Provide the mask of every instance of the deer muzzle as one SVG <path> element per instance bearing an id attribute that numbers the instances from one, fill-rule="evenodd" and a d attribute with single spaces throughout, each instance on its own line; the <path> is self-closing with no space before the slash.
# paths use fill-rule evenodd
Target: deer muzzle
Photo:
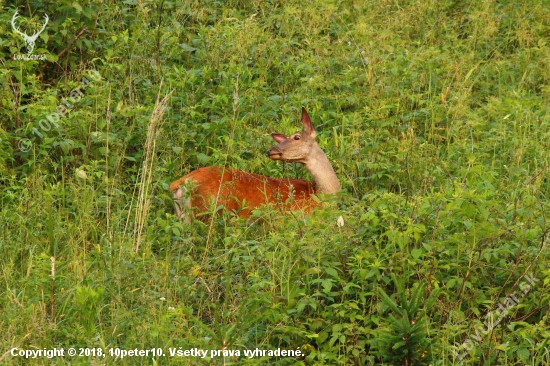
<path id="1" fill-rule="evenodd" d="M 267 150 L 266 154 L 267 156 L 268 157 L 273 160 L 278 160 L 281 158 L 282 152 L 278 149 L 275 147 L 272 148 Z"/>

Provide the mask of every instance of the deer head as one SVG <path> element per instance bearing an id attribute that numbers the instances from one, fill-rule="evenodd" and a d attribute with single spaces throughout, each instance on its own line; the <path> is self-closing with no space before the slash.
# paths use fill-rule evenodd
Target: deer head
<path id="1" fill-rule="evenodd" d="M 18 12 L 16 11 L 13 16 L 11 22 L 12 27 L 16 33 L 17 33 L 22 36 L 27 45 L 28 54 L 31 54 L 33 51 L 35 46 L 35 42 L 39 36 L 45 28 L 49 20 L 49 18 L 47 14 L 46 13 L 44 17 L 45 21 L 41 29 L 37 32 L 31 36 L 29 36 L 24 32 L 19 31 L 16 25 L 15 26 L 15 22 L 18 17 Z"/>
<path id="2" fill-rule="evenodd" d="M 306 109 L 302 106 L 302 123 L 305 129 L 290 136 L 277 133 L 270 134 L 278 144 L 267 151 L 267 156 L 272 160 L 278 160 L 286 162 L 302 163 L 312 175 L 315 181 L 317 193 L 334 193 L 341 189 L 338 179 L 330 163 L 325 154 L 316 142 L 316 133 Z"/>
<path id="3" fill-rule="evenodd" d="M 302 109 L 302 121 L 304 128 L 304 130 L 288 136 L 278 133 L 272 133 L 271 135 L 274 140 L 278 142 L 278 145 L 268 150 L 266 155 L 273 160 L 279 160 L 289 162 L 296 162 L 305 164 L 312 153 L 317 152 L 318 146 L 315 140 L 316 133 L 306 110 L 303 106 Z"/>

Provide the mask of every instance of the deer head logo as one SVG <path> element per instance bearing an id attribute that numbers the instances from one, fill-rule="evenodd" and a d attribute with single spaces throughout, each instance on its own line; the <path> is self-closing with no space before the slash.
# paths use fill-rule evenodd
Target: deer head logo
<path id="1" fill-rule="evenodd" d="M 12 27 L 16 33 L 17 33 L 22 36 L 27 45 L 28 54 L 31 54 L 33 51 L 35 46 L 35 42 L 39 36 L 45 28 L 49 20 L 49 18 L 46 13 L 44 16 L 45 22 L 40 30 L 31 36 L 29 36 L 24 32 L 19 31 L 19 30 L 15 24 L 15 22 L 18 17 L 18 12 L 16 11 L 13 16 L 11 22 Z"/>

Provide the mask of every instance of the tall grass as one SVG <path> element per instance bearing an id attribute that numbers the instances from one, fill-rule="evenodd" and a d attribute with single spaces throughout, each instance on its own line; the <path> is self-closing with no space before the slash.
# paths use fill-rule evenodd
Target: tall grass
<path id="1" fill-rule="evenodd" d="M 11 349 L 91 348 L 164 349 L 166 357 L 65 357 L 52 360 L 57 364 L 152 364 L 441 365 L 548 364 L 548 215 L 550 183 L 550 9 L 544 2 L 368 1 L 211 1 L 91 2 L 88 7 L 68 0 L 55 5 L 31 1 L 32 14 L 46 12 L 53 21 L 34 51 L 48 53 L 48 62 L 24 62 L 11 59 L 25 44 L 9 28 L 14 8 L 6 4 L 1 17 L 0 92 L 0 268 L 4 284 L 0 298 L 1 363 L 6 364 L 45 364 L 45 357 L 25 361 L 10 354 Z M 318 132 L 318 138 L 342 183 L 344 194 L 310 216 L 284 215 L 265 207 L 245 221 L 228 211 L 213 217 L 209 224 L 180 222 L 173 214 L 168 187 L 169 182 L 200 166 L 219 165 L 277 177 L 309 177 L 303 168 L 271 162 L 263 154 L 272 145 L 268 132 L 292 133 L 299 128 L 298 111 L 306 105 Z M 38 136 L 31 131 L 69 96 L 89 68 L 102 75 L 55 128 Z M 168 350 L 299 349 L 304 357 L 170 357 Z M 488 314 L 504 314 L 493 330 L 485 331 Z M 30 141 L 29 151 L 19 150 L 18 141 Z M 341 215 L 346 225 L 336 224 Z"/>

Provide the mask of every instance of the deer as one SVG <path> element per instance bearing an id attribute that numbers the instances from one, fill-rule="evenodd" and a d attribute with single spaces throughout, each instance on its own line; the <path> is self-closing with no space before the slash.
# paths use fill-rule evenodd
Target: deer
<path id="1" fill-rule="evenodd" d="M 303 106 L 301 119 L 304 130 L 289 136 L 278 133 L 271 133 L 271 137 L 279 144 L 267 150 L 266 154 L 271 160 L 303 164 L 313 178 L 313 182 L 299 179 L 283 178 L 274 178 L 238 170 L 215 166 L 203 167 L 193 171 L 171 183 L 169 189 L 173 196 L 176 217 L 183 218 L 187 223 L 191 222 L 192 211 L 205 212 L 210 208 L 212 203 L 217 207 L 222 204 L 225 209 L 236 212 L 240 217 L 248 218 L 254 209 L 266 204 L 272 203 L 278 205 L 284 213 L 290 210 L 302 210 L 308 214 L 318 203 L 314 196 L 334 194 L 341 189 L 341 185 L 329 160 L 316 141 L 316 131 L 306 110 Z"/>

